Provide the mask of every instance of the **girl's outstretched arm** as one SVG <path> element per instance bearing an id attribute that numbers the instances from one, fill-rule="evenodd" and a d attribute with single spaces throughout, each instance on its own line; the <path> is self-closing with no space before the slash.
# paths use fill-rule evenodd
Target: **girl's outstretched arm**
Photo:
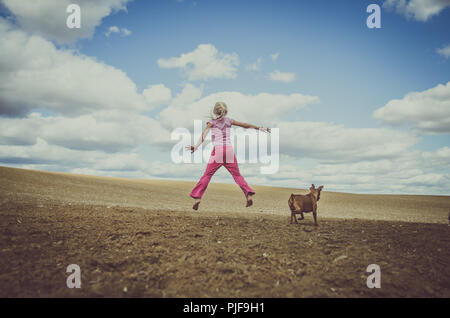
<path id="1" fill-rule="evenodd" d="M 270 128 L 265 128 L 256 126 L 251 124 L 245 123 L 240 122 L 233 120 L 233 125 L 239 126 L 245 128 L 250 128 L 260 130 L 265 132 L 270 133 Z"/>
<path id="2" fill-rule="evenodd" d="M 198 148 L 203 142 L 205 140 L 208 133 L 211 127 L 211 124 L 209 123 L 207 123 L 207 126 L 200 137 L 196 145 L 194 146 L 186 146 L 186 149 L 191 150 L 191 153 L 195 152 Z"/>

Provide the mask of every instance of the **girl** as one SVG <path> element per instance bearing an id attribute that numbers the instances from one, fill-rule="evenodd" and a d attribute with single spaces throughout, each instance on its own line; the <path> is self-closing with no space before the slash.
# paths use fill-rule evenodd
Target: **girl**
<path id="1" fill-rule="evenodd" d="M 212 130 L 212 141 L 214 146 L 205 173 L 189 195 L 196 200 L 193 206 L 194 211 L 198 209 L 201 199 L 214 173 L 223 165 L 232 175 L 235 181 L 241 188 L 247 200 L 246 207 L 252 206 L 253 202 L 252 198 L 255 193 L 249 186 L 245 180 L 241 175 L 239 171 L 238 165 L 230 139 L 230 129 L 232 125 L 260 130 L 269 133 L 271 129 L 259 127 L 249 124 L 236 121 L 227 117 L 227 107 L 225 103 L 221 102 L 217 102 L 214 107 L 213 112 L 215 116 L 211 121 L 207 122 L 207 126 L 195 146 L 187 146 L 191 153 L 195 152 L 205 139 L 210 129 Z"/>

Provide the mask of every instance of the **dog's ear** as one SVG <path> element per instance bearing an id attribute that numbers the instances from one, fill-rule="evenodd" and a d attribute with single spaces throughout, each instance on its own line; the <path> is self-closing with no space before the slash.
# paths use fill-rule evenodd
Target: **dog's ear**
<path id="1" fill-rule="evenodd" d="M 318 187 L 318 190 L 322 190 L 323 189 L 323 185 L 322 185 Z"/>
<path id="2" fill-rule="evenodd" d="M 311 186 L 312 189 L 315 189 L 315 185 L 313 183 Z"/>

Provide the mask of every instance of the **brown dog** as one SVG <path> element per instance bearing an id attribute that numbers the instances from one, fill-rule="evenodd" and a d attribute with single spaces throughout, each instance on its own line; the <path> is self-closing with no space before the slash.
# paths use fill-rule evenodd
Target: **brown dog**
<path id="1" fill-rule="evenodd" d="M 294 218 L 296 224 L 298 223 L 297 219 L 295 215 L 300 213 L 301 217 L 300 220 L 304 219 L 303 212 L 313 212 L 315 226 L 318 226 L 317 221 L 317 203 L 320 199 L 320 193 L 324 186 L 320 186 L 316 189 L 314 184 L 311 185 L 310 192 L 306 195 L 297 195 L 291 194 L 290 198 L 289 198 L 288 202 L 291 212 L 291 216 L 290 223 L 291 225 Z"/>

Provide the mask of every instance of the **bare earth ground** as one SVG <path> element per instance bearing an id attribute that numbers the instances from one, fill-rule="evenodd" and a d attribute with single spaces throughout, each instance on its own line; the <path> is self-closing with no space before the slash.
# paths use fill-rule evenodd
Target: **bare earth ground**
<path id="1" fill-rule="evenodd" d="M 198 212 L 191 211 L 192 201 L 187 195 L 195 183 L 177 181 L 120 179 L 35 171 L 0 167 L 0 297 L 7 297 L 250 297 L 450 297 L 450 264 L 448 215 L 450 207 L 450 196 L 363 195 L 323 192 L 319 204 L 319 228 L 314 228 L 311 213 L 298 225 L 290 225 L 287 201 L 290 194 L 307 191 L 256 186 L 255 206 L 246 209 L 243 195 L 237 185 L 211 184 Z M 66 266 L 77 263 L 81 268 L 81 289 L 66 288 Z M 381 266 L 381 289 L 366 288 L 367 266 L 374 263 Z"/>

